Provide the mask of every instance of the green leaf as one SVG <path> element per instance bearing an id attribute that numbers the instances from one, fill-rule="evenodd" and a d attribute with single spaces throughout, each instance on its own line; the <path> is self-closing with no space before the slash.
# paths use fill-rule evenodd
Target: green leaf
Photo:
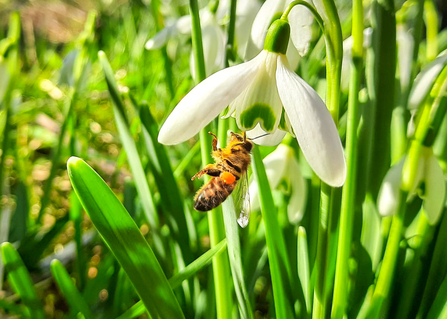
<path id="1" fill-rule="evenodd" d="M 446 318 L 447 316 L 447 275 L 442 282 L 442 283 L 438 292 L 431 308 L 426 318 L 429 319 Z"/>
<path id="2" fill-rule="evenodd" d="M 95 318 L 95 317 L 90 310 L 88 305 L 80 293 L 77 289 L 68 273 L 65 268 L 59 260 L 56 259 L 51 262 L 51 270 L 54 277 L 62 293 L 65 297 L 69 305 L 78 313 L 82 313 L 86 319 Z"/>
<path id="3" fill-rule="evenodd" d="M 129 125 L 125 114 L 125 110 L 117 85 L 115 81 L 113 72 L 111 67 L 104 52 L 100 51 L 98 55 L 104 74 L 111 97 L 113 101 L 113 109 L 117 126 L 125 151 L 126 151 L 129 163 L 136 185 L 143 208 L 145 214 L 151 226 L 154 227 L 158 225 L 158 216 L 157 216 L 152 194 L 150 190 L 139 154 L 134 140 L 130 132 Z"/>
<path id="4" fill-rule="evenodd" d="M 149 158 L 152 164 L 154 177 L 159 191 L 166 218 L 175 238 L 180 246 L 185 263 L 192 262 L 192 255 L 190 247 L 190 240 L 183 205 L 183 201 L 171 167 L 169 158 L 167 155 L 165 147 L 158 142 L 158 126 L 147 105 L 143 104 L 140 109 L 139 115 L 143 125 L 142 129 L 144 138 L 148 153 Z"/>
<path id="5" fill-rule="evenodd" d="M 100 176 L 88 165 L 81 159 L 73 157 L 68 160 L 68 173 L 74 189 L 79 198 L 82 205 L 105 242 L 111 250 L 120 264 L 126 272 L 133 284 L 150 315 L 154 318 L 180 318 L 184 317 L 176 298 L 151 248 L 141 233 L 139 229 L 124 207 Z"/>
<path id="6" fill-rule="evenodd" d="M 233 198 L 233 196 L 229 196 L 226 201 L 222 205 L 226 236 L 228 243 L 228 252 L 231 270 L 239 308 L 240 314 L 242 318 L 253 318 L 253 313 L 246 287 L 245 285 L 244 274 L 242 266 L 240 241 L 239 234 L 239 230 Z"/>
<path id="7" fill-rule="evenodd" d="M 20 256 L 11 244 L 6 242 L 1 245 L 1 252 L 4 264 L 8 272 L 8 278 L 14 290 L 21 298 L 23 302 L 29 309 L 32 318 L 40 319 L 40 318 L 44 319 L 45 317 L 42 305 L 38 297 L 29 273 L 24 264 Z"/>
<path id="8" fill-rule="evenodd" d="M 180 286 L 183 281 L 188 279 L 194 275 L 203 268 L 211 263 L 214 257 L 220 255 L 224 250 L 227 244 L 227 240 L 225 239 L 219 243 L 198 258 L 186 267 L 181 271 L 169 279 L 169 282 L 172 288 L 174 289 Z M 123 314 L 116 319 L 126 319 L 133 318 L 142 314 L 143 314 L 145 309 L 143 303 L 140 301 L 133 306 Z"/>
<path id="9" fill-rule="evenodd" d="M 266 238 L 271 276 L 272 277 L 273 295 L 275 305 L 275 309 L 277 318 L 292 318 L 293 316 L 291 300 L 288 299 L 293 295 L 290 284 L 292 282 L 291 269 L 287 256 L 286 247 L 282 231 L 279 225 L 277 214 L 277 210 L 274 204 L 271 191 L 260 152 L 258 147 L 254 147 L 253 152 L 253 171 L 257 182 L 259 186 L 259 190 L 261 209 L 265 225 Z"/>
<path id="10" fill-rule="evenodd" d="M 306 304 L 307 313 L 310 315 L 312 302 L 312 293 L 310 287 L 310 272 L 308 251 L 307 236 L 306 231 L 304 227 L 300 226 L 298 229 L 297 259 L 297 265 L 298 269 L 297 270 L 300 282 L 303 288 L 303 292 Z"/>

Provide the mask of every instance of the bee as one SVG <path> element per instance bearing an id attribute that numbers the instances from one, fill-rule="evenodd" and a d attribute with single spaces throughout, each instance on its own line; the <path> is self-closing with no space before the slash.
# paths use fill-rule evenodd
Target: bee
<path id="1" fill-rule="evenodd" d="M 235 202 L 240 202 L 246 207 L 241 208 L 241 217 L 244 213 L 248 218 L 248 208 L 245 206 L 249 205 L 247 170 L 251 162 L 250 153 L 253 147 L 253 143 L 245 137 L 245 133 L 242 135 L 231 132 L 230 142 L 228 146 L 224 148 L 217 148 L 217 136 L 210 132 L 208 133 L 214 137 L 212 143 L 213 151 L 212 156 L 216 163 L 207 165 L 191 178 L 193 180 L 206 174 L 213 177 L 201 187 L 194 198 L 195 202 L 194 207 L 197 211 L 208 211 L 214 209 L 227 199 L 236 187 L 240 180 L 239 195 Z"/>

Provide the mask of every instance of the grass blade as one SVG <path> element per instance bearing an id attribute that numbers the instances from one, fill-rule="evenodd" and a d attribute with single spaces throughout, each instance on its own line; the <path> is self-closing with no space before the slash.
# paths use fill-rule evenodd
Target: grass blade
<path id="1" fill-rule="evenodd" d="M 125 150 L 127 154 L 130 167 L 132 171 L 143 209 L 148 220 L 152 227 L 156 226 L 158 223 L 158 216 L 157 216 L 152 194 L 150 190 L 139 154 L 134 140 L 130 132 L 129 125 L 125 113 L 124 105 L 120 97 L 120 94 L 117 85 L 115 81 L 113 72 L 108 60 L 104 52 L 100 51 L 98 55 L 104 74 L 112 101 L 116 124 Z"/>
<path id="2" fill-rule="evenodd" d="M 253 313 L 245 284 L 241 256 L 241 251 L 239 235 L 239 227 L 236 218 L 236 213 L 234 205 L 233 196 L 229 196 L 229 198 L 223 203 L 222 207 L 227 240 L 228 240 L 228 252 L 231 270 L 239 308 L 240 314 L 242 318 L 253 318 Z"/>
<path id="3" fill-rule="evenodd" d="M 169 282 L 172 288 L 174 289 L 180 286 L 183 281 L 188 279 L 194 275 L 203 268 L 211 263 L 214 257 L 218 255 L 223 252 L 226 247 L 227 243 L 226 238 L 198 258 L 186 267 L 181 271 L 169 279 Z M 133 306 L 123 314 L 116 319 L 128 319 L 133 318 L 140 315 L 144 313 L 145 309 L 143 303 L 140 301 Z"/>
<path id="4" fill-rule="evenodd" d="M 6 268 L 8 272 L 8 278 L 13 288 L 21 298 L 23 302 L 29 309 L 32 318 L 40 319 L 40 318 L 44 319 L 45 317 L 42 305 L 38 297 L 29 273 L 18 253 L 10 243 L 6 242 L 1 245 L 1 254 Z"/>
<path id="5" fill-rule="evenodd" d="M 51 270 L 54 277 L 62 293 L 66 298 L 67 301 L 71 308 L 75 309 L 77 313 L 82 313 L 86 319 L 95 318 L 95 317 L 90 310 L 86 302 L 74 284 L 70 276 L 65 268 L 59 260 L 56 259 L 51 262 Z"/>
<path id="6" fill-rule="evenodd" d="M 97 173 L 81 159 L 72 157 L 68 162 L 68 173 L 74 189 L 82 204 L 104 241 L 109 247 L 129 277 L 152 318 L 180 318 L 184 317 L 176 298 L 166 278 L 164 273 L 151 248 L 141 233 L 139 229 L 124 207 L 107 185 Z"/>

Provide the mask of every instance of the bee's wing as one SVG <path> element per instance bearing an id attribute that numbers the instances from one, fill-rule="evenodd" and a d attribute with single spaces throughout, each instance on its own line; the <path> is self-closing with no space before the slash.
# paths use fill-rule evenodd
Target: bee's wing
<path id="1" fill-rule="evenodd" d="M 250 199 L 249 192 L 248 175 L 246 171 L 240 178 L 235 190 L 233 193 L 233 196 L 235 204 L 235 211 L 239 216 L 237 220 L 240 226 L 243 228 L 247 226 L 249 221 L 250 211 Z"/>

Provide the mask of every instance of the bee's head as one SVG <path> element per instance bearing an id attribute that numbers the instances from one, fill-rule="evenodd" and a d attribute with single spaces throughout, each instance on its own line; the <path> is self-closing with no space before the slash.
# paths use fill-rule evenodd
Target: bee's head
<path id="1" fill-rule="evenodd" d="M 242 135 L 232 132 L 231 131 L 230 144 L 240 144 L 247 152 L 251 152 L 251 151 L 253 147 L 253 143 L 245 137 L 245 133 L 244 135 Z"/>

